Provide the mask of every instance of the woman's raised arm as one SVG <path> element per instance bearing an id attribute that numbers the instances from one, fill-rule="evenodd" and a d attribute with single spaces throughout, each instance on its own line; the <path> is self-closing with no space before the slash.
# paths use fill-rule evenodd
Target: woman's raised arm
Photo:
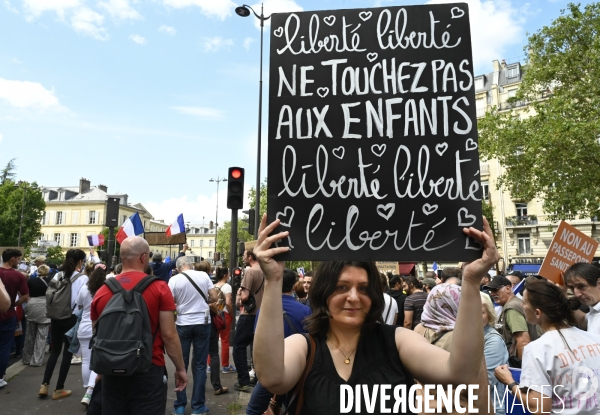
<path id="1" fill-rule="evenodd" d="M 284 333 L 282 299 L 282 281 L 285 264 L 272 259 L 275 255 L 289 251 L 289 247 L 271 247 L 271 245 L 288 236 L 288 231 L 269 236 L 281 222 L 277 220 L 266 226 L 266 215 L 263 215 L 259 231 L 259 237 L 254 252 L 265 276 L 264 292 L 254 338 L 254 359 L 257 376 L 263 386 L 273 393 L 278 394 L 286 393 L 294 387 L 299 380 L 305 367 L 308 347 L 306 340 L 303 335 L 294 335 L 284 340 Z"/>

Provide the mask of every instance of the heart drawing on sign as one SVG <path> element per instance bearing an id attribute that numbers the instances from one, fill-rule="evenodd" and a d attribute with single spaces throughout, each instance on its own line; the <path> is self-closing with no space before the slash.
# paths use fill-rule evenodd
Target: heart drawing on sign
<path id="1" fill-rule="evenodd" d="M 425 203 L 422 208 L 422 210 L 424 214 L 429 215 L 433 213 L 438 210 L 438 205 L 430 205 L 429 203 Z"/>
<path id="2" fill-rule="evenodd" d="M 378 54 L 374 52 L 367 54 L 367 60 L 368 58 L 369 62 L 372 62 L 376 60 L 378 56 Z"/>
<path id="3" fill-rule="evenodd" d="M 276 37 L 281 37 L 283 33 L 283 29 L 284 28 L 280 27 L 273 32 Z"/>
<path id="4" fill-rule="evenodd" d="M 332 15 L 324 18 L 324 22 L 329 26 L 333 26 L 333 23 L 334 25 L 336 19 L 335 16 Z"/>
<path id="5" fill-rule="evenodd" d="M 364 21 L 365 21 L 369 20 L 372 16 L 372 12 L 368 12 L 362 11 L 364 12 L 359 13 L 359 17 Z"/>
<path id="6" fill-rule="evenodd" d="M 466 237 L 465 249 L 467 249 L 479 251 L 483 249 L 483 246 L 477 241 L 470 237 Z"/>
<path id="7" fill-rule="evenodd" d="M 437 144 L 435 148 L 437 153 L 441 156 L 443 155 L 448 148 L 448 143 L 444 142 L 445 143 L 441 143 Z"/>
<path id="8" fill-rule="evenodd" d="M 466 151 L 469 151 L 477 149 L 478 147 L 477 143 L 471 138 L 468 138 L 466 142 Z"/>
<path id="9" fill-rule="evenodd" d="M 385 205 L 378 205 L 377 208 L 377 213 L 382 217 L 387 220 L 392 216 L 395 211 L 395 204 L 393 203 L 389 203 Z"/>
<path id="10" fill-rule="evenodd" d="M 327 87 L 321 87 L 317 89 L 317 94 L 322 98 L 323 98 L 328 95 L 329 91 L 329 88 Z"/>
<path id="11" fill-rule="evenodd" d="M 291 223 L 293 219 L 295 212 L 293 208 L 289 206 L 285 207 L 284 212 L 278 212 L 276 215 L 276 219 L 280 219 L 281 223 L 280 222 L 281 226 L 290 227 L 291 227 Z M 280 216 L 284 216 L 281 219 Z M 287 220 L 287 222 L 283 221 Z"/>
<path id="12" fill-rule="evenodd" d="M 458 18 L 463 17 L 465 13 L 464 10 L 463 10 L 458 7 L 453 7 L 451 10 L 451 17 L 454 19 Z"/>
<path id="13" fill-rule="evenodd" d="M 332 150 L 333 155 L 340 159 L 343 159 L 345 152 L 345 150 L 343 146 L 341 146 Z"/>
<path id="14" fill-rule="evenodd" d="M 371 149 L 374 155 L 381 157 L 385 151 L 386 149 L 386 145 L 384 144 L 378 145 L 376 144 L 372 146 Z"/>
<path id="15" fill-rule="evenodd" d="M 475 215 L 473 215 L 469 214 L 467 209 L 463 207 L 459 209 L 458 214 L 458 226 L 467 226 L 467 227 L 472 225 L 475 223 L 476 219 Z M 463 218 L 463 213 L 464 215 L 464 221 Z"/>

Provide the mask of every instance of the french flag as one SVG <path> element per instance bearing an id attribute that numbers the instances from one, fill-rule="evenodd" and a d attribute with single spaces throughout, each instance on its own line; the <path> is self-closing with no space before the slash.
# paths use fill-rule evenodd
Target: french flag
<path id="1" fill-rule="evenodd" d="M 104 245 L 105 240 L 103 235 L 99 234 L 101 235 L 91 235 L 87 236 L 88 240 L 89 246 L 100 246 Z"/>
<path id="2" fill-rule="evenodd" d="M 138 235 L 144 233 L 143 225 L 138 212 L 136 212 L 128 218 L 120 229 L 116 236 L 117 241 L 121 244 L 127 237 Z"/>
<path id="3" fill-rule="evenodd" d="M 184 232 L 185 232 L 185 228 L 183 214 L 180 214 L 177 218 L 177 219 L 168 229 L 167 227 L 166 233 L 167 237 Z"/>

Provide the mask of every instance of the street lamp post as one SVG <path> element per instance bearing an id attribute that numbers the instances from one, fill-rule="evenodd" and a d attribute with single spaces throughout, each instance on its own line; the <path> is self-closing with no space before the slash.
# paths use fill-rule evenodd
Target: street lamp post
<path id="1" fill-rule="evenodd" d="M 263 13 L 263 3 L 261 3 L 261 14 L 259 15 L 249 6 L 245 4 L 236 8 L 235 13 L 242 17 L 248 17 L 250 14 L 250 10 L 260 21 L 261 30 L 260 45 L 260 66 L 259 89 L 259 100 L 258 123 L 257 156 L 256 194 L 255 215 L 255 222 L 254 237 L 258 239 L 258 232 L 260 221 L 260 188 L 261 182 L 260 178 L 261 162 L 261 140 L 262 118 L 262 100 L 263 82 L 262 78 L 263 66 L 263 43 L 264 21 L 270 19 L 271 15 L 265 17 Z"/>
<path id="2" fill-rule="evenodd" d="M 214 253 L 216 253 L 217 245 L 217 241 L 218 221 L 218 199 L 219 183 L 221 182 L 225 182 L 228 180 L 225 178 L 220 178 L 218 175 L 216 180 L 212 178 L 208 181 L 212 182 L 216 182 L 217 184 L 217 192 L 216 209 L 215 230 L 215 243 L 213 257 L 213 262 L 214 260 Z"/>

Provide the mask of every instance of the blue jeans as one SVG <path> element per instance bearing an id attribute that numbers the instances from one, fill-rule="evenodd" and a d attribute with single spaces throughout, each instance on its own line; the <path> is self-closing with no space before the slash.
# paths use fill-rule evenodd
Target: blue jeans
<path id="1" fill-rule="evenodd" d="M 270 392 L 260 384 L 259 380 L 253 390 L 251 397 L 246 409 L 246 415 L 261 415 L 268 409 L 270 401 L 274 394 Z M 285 397 L 285 395 L 278 395 L 277 401 L 281 403 Z"/>
<path id="2" fill-rule="evenodd" d="M 16 316 L 7 320 L 0 321 L 0 379 L 4 376 L 7 368 L 10 357 L 10 352 L 14 337 L 16 326 Z"/>
<path id="3" fill-rule="evenodd" d="M 206 412 L 209 410 L 205 405 L 205 391 L 207 363 L 211 330 L 211 324 L 197 324 L 184 326 L 176 325 L 182 348 L 184 364 L 187 372 L 188 367 L 191 347 L 193 345 L 192 371 L 193 381 L 193 390 L 191 404 L 192 414 Z M 174 408 L 177 413 L 183 414 L 187 401 L 186 391 L 176 392 L 177 398 L 174 404 Z"/>

